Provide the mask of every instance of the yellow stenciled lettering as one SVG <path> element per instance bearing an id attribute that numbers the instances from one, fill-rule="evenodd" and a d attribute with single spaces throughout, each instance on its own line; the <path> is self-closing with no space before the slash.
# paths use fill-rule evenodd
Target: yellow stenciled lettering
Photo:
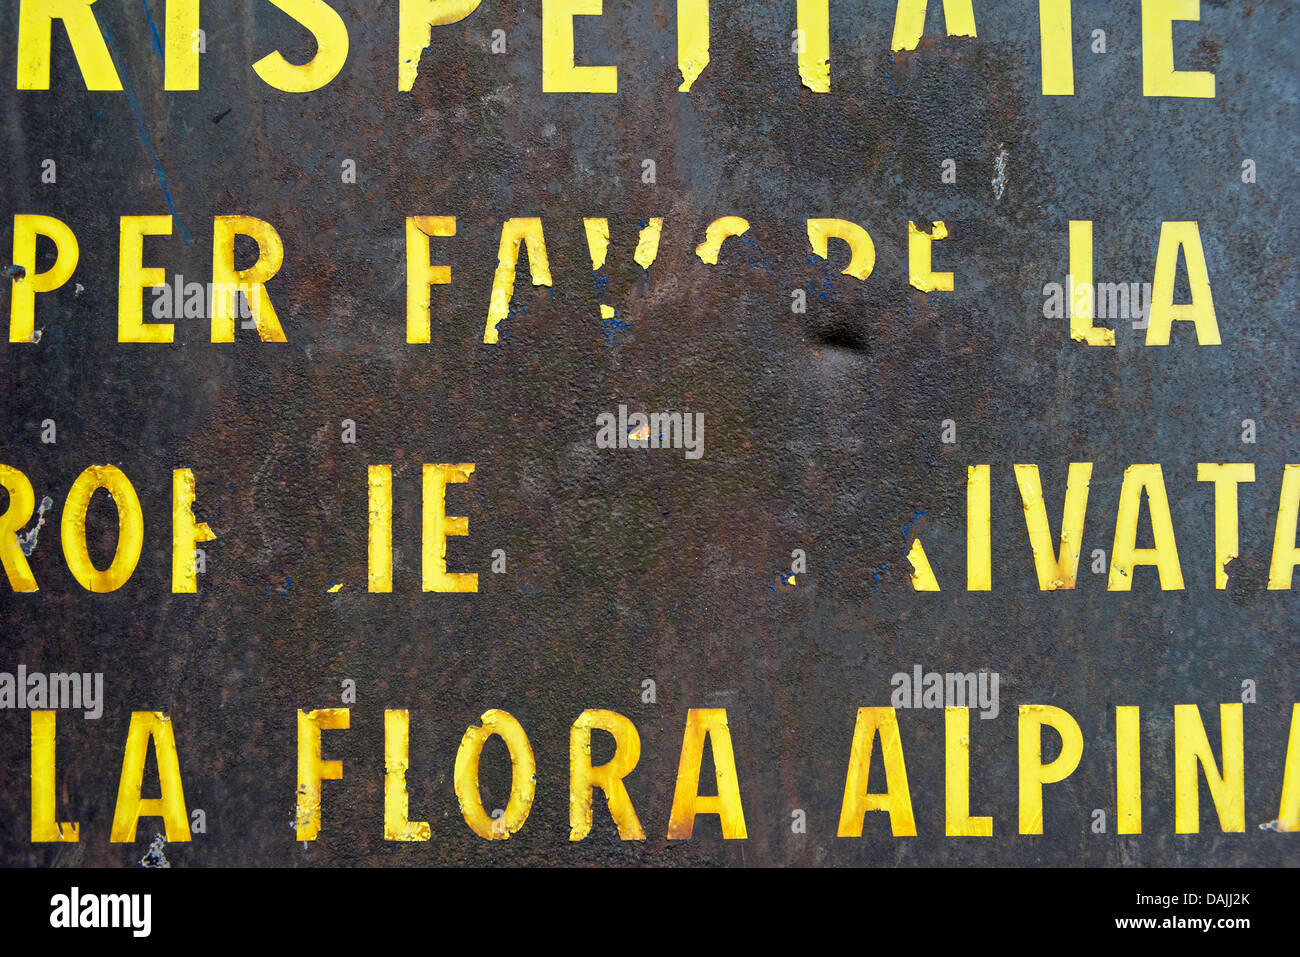
<path id="1" fill-rule="evenodd" d="M 1041 74 L 1043 95 L 1074 95 L 1074 81 L 1071 0 L 1039 0 Z"/>
<path id="2" fill-rule="evenodd" d="M 188 842 L 191 837 L 171 719 L 164 712 L 132 712 L 110 837 L 111 843 L 129 843 L 135 840 L 138 821 L 141 816 L 159 816 L 163 818 L 167 842 Z M 143 777 L 147 752 L 151 739 L 154 745 L 160 788 L 160 798 L 142 799 Z"/>
<path id="3" fill-rule="evenodd" d="M 33 343 L 38 341 L 35 332 L 35 295 L 55 290 L 67 282 L 75 270 L 79 257 L 79 248 L 75 235 L 69 227 L 59 220 L 48 216 L 20 214 L 14 216 L 13 266 L 17 267 L 13 275 L 11 289 L 11 309 L 9 341 L 13 343 Z M 48 238 L 55 244 L 56 256 L 53 265 L 43 273 L 36 273 L 36 247 L 38 235 Z"/>
<path id="4" fill-rule="evenodd" d="M 1199 345 L 1220 345 L 1221 341 L 1198 223 L 1194 222 L 1164 222 L 1161 231 L 1151 297 L 1149 321 L 1146 340 L 1148 346 L 1169 346 L 1172 324 L 1175 320 L 1193 323 Z M 1191 299 L 1191 303 L 1175 304 L 1173 300 L 1179 249 L 1185 257 Z"/>
<path id="5" fill-rule="evenodd" d="M 298 779 L 295 820 L 297 841 L 315 841 L 321 827 L 322 782 L 326 780 L 341 780 L 343 773 L 342 761 L 338 760 L 323 760 L 322 730 L 347 730 L 350 726 L 350 708 L 333 708 L 297 712 L 298 745 L 297 752 Z"/>
<path id="6" fill-rule="evenodd" d="M 1019 834 L 1043 834 L 1043 785 L 1062 781 L 1076 769 L 1082 756 L 1083 744 L 1082 732 L 1074 718 L 1062 709 L 1039 705 L 1022 705 L 1019 709 L 1018 731 L 1019 819 Z M 1057 758 L 1046 766 L 1042 762 L 1042 741 L 1041 728 L 1045 725 L 1053 728 L 1061 736 L 1061 749 Z"/>
<path id="7" fill-rule="evenodd" d="M 385 710 L 385 778 L 384 797 L 385 801 L 384 834 L 386 840 L 405 842 L 429 841 L 431 835 L 429 823 L 421 821 L 410 821 L 409 816 L 409 796 L 405 781 L 409 763 L 409 712 L 405 710 Z"/>
<path id="8" fill-rule="evenodd" d="M 604 0 L 542 0 L 542 91 L 550 92 L 617 93 L 617 68 L 613 66 L 575 66 L 573 22 L 575 16 L 601 16 Z"/>
<path id="9" fill-rule="evenodd" d="M 390 465 L 370 465 L 368 472 L 368 592 L 391 593 L 393 584 L 392 543 L 393 483 Z"/>
<path id="10" fill-rule="evenodd" d="M 1221 773 L 1206 735 L 1198 707 L 1192 704 L 1174 706 L 1175 794 L 1175 812 L 1176 834 L 1200 833 L 1198 764 L 1203 770 L 1223 832 L 1243 832 L 1245 828 L 1244 790 L 1243 705 L 1239 703 L 1220 704 L 1220 729 L 1224 765 Z"/>
<path id="11" fill-rule="evenodd" d="M 1059 550 L 1054 548 L 1042 493 L 1038 465 L 1014 465 L 1040 590 L 1046 591 L 1074 589 L 1075 585 L 1093 463 L 1070 463 L 1061 529 Z"/>
<path id="12" fill-rule="evenodd" d="M 593 820 L 593 792 L 597 787 L 604 793 L 609 810 L 622 840 L 644 840 L 645 836 L 623 780 L 637 765 L 640 754 L 640 739 L 635 727 L 629 719 L 615 712 L 589 709 L 582 712 L 570 730 L 570 841 L 582 841 L 590 832 Z M 605 731 L 613 737 L 615 745 L 614 755 L 608 762 L 598 767 L 592 767 L 591 740 L 594 729 Z"/>
<path id="13" fill-rule="evenodd" d="M 808 219 L 807 224 L 808 239 L 813 253 L 823 259 L 829 259 L 829 240 L 833 238 L 848 243 L 851 260 L 841 273 L 865 281 L 874 269 L 876 255 L 874 243 L 866 229 L 855 223 L 840 219 Z"/>
<path id="14" fill-rule="evenodd" d="M 36 592 L 38 587 L 18 537 L 19 533 L 29 522 L 35 509 L 35 499 L 33 487 L 26 475 L 18 469 L 5 465 L 0 465 L 0 486 L 7 492 L 7 506 L 0 518 L 0 557 L 11 588 L 16 592 Z"/>
<path id="15" fill-rule="evenodd" d="M 228 343 L 234 342 L 234 321 L 240 291 L 247 297 L 248 307 L 262 341 L 286 342 L 284 334 L 264 284 L 275 276 L 283 263 L 284 249 L 279 235 L 269 223 L 255 218 L 243 216 L 217 216 L 214 221 L 213 268 L 213 297 L 210 341 Z M 259 249 L 257 261 L 247 269 L 237 271 L 234 266 L 234 244 L 238 234 L 255 239 Z"/>
<path id="16" fill-rule="evenodd" d="M 407 343 L 430 343 L 430 294 L 432 286 L 449 284 L 451 280 L 450 266 L 430 264 L 430 237 L 450 237 L 456 234 L 456 218 L 451 216 L 421 216 L 406 218 Z"/>
<path id="17" fill-rule="evenodd" d="M 863 707 L 858 710 L 853 737 L 837 835 L 841 837 L 861 837 L 866 811 L 885 811 L 889 815 L 892 834 L 896 836 L 916 836 L 916 829 L 896 712 L 893 708 Z M 880 738 L 886 782 L 886 792 L 873 794 L 867 792 L 872 750 L 878 734 Z"/>
<path id="18" fill-rule="evenodd" d="M 468 535 L 468 518 L 447 515 L 445 503 L 446 485 L 467 482 L 475 467 L 473 463 L 462 464 L 426 464 L 423 468 L 423 505 L 422 574 L 424 591 L 463 593 L 477 592 L 478 577 L 476 573 L 448 573 L 446 569 L 447 537 Z"/>
<path id="19" fill-rule="evenodd" d="M 138 497 L 130 481 L 115 465 L 91 466 L 78 476 L 68 494 L 61 517 L 61 538 L 64 555 L 70 570 L 78 582 L 89 591 L 99 593 L 111 592 L 119 588 L 130 578 L 140 557 L 143 540 L 143 515 Z M 94 568 L 86 543 L 86 516 L 92 496 L 100 489 L 106 490 L 114 502 L 118 520 L 118 539 L 111 565 L 103 571 Z"/>
<path id="20" fill-rule="evenodd" d="M 719 816 L 723 839 L 745 839 L 747 834 L 730 733 L 725 709 L 689 709 L 687 717 L 667 835 L 668 840 L 689 840 L 692 836 L 696 817 L 701 814 L 715 814 Z M 699 782 L 705 739 L 711 744 L 718 793 L 713 796 L 700 796 Z"/>
<path id="21" fill-rule="evenodd" d="M 454 787 L 463 817 L 472 830 L 486 840 L 505 840 L 524 826 L 532 806 L 535 789 L 535 758 L 524 729 L 512 715 L 503 710 L 493 709 L 482 714 L 480 726 L 472 726 L 466 730 L 456 756 L 454 771 Z M 510 796 L 503 815 L 496 819 L 489 817 L 483 805 L 479 785 L 479 766 L 484 745 L 493 734 L 501 737 L 509 751 L 512 767 L 512 780 Z"/>
<path id="22" fill-rule="evenodd" d="M 932 232 L 921 231 L 912 221 L 908 224 L 909 242 L 909 279 L 910 285 L 924 292 L 937 291 L 954 291 L 954 278 L 951 272 L 933 272 L 932 267 L 932 244 L 945 239 L 949 236 L 945 223 L 936 220 Z"/>
<path id="23" fill-rule="evenodd" d="M 1281 494 L 1275 527 L 1275 533 L 1268 585 L 1269 590 L 1291 590 L 1295 566 L 1300 562 L 1300 547 L 1297 543 L 1297 533 L 1300 522 L 1300 464 L 1288 464 L 1284 469 Z"/>
<path id="24" fill-rule="evenodd" d="M 195 593 L 197 589 L 196 548 L 198 543 L 215 540 L 216 536 L 207 524 L 196 520 L 193 513 L 195 498 L 195 480 L 192 470 L 187 468 L 173 470 L 173 537 L 172 560 L 172 593 Z"/>
<path id="25" fill-rule="evenodd" d="M 120 223 L 118 303 L 118 341 L 125 343 L 171 343 L 174 337 L 173 323 L 147 323 L 143 321 L 142 291 L 164 284 L 167 278 L 165 267 L 143 267 L 143 237 L 148 236 L 168 236 L 172 234 L 173 222 L 171 215 L 153 216 L 122 216 Z"/>
<path id="26" fill-rule="evenodd" d="M 32 843 L 55 842 L 76 843 L 79 839 L 79 823 L 57 822 L 56 810 L 56 712 L 51 710 L 36 710 L 31 712 L 31 837 Z"/>
<path id="27" fill-rule="evenodd" d="M 537 218 L 512 218 L 503 223 L 498 255 L 498 265 L 495 273 L 483 341 L 486 345 L 498 342 L 499 335 L 498 324 L 508 316 L 515 285 L 516 266 L 521 244 L 526 246 L 533 286 L 552 286 L 541 220 Z"/>
<path id="28" fill-rule="evenodd" d="M 727 238 L 744 235 L 750 227 L 749 221 L 737 216 L 726 216 L 715 220 L 707 227 L 705 240 L 694 251 L 705 264 L 716 265 L 722 245 Z"/>
<path id="29" fill-rule="evenodd" d="M 1116 706 L 1116 762 L 1117 834 L 1141 834 L 1142 810 L 1139 708 L 1131 706 Z"/>
<path id="30" fill-rule="evenodd" d="M 477 9 L 482 0 L 399 0 L 399 35 L 398 90 L 407 93 L 413 88 L 418 72 L 421 56 L 432 40 L 432 27 L 452 24 L 463 20 Z"/>
<path id="31" fill-rule="evenodd" d="M 1108 584 L 1109 591 L 1131 591 L 1134 567 L 1140 565 L 1154 565 L 1158 571 L 1162 590 L 1181 590 L 1184 584 L 1161 466 L 1157 464 L 1140 464 L 1126 468 L 1121 489 Z M 1149 550 L 1135 547 L 1143 491 L 1146 492 L 1151 520 L 1154 544 Z"/>
<path id="32" fill-rule="evenodd" d="M 1253 463 L 1209 464 L 1199 463 L 1197 477 L 1198 482 L 1213 482 L 1215 489 L 1215 569 L 1216 589 L 1226 589 L 1228 581 L 1227 565 L 1239 555 L 1239 505 L 1238 498 L 1239 484 L 1255 482 L 1255 467 Z"/>
<path id="33" fill-rule="evenodd" d="M 1174 68 L 1173 21 L 1198 21 L 1200 17 L 1200 0 L 1141 0 L 1142 24 L 1143 91 L 1145 96 L 1214 98 L 1216 77 L 1213 73 L 1196 71 L 1179 71 Z"/>
<path id="34" fill-rule="evenodd" d="M 896 16 L 891 49 L 896 51 L 917 49 L 923 34 L 928 0 L 899 0 L 896 11 Z M 948 36 L 977 37 L 976 28 L 971 0 L 943 0 L 946 31 Z"/>
<path id="35" fill-rule="evenodd" d="M 948 707 L 945 711 L 945 807 L 946 834 L 950 836 L 964 836 L 987 837 L 992 835 L 992 818 L 987 816 L 970 817 L 970 714 L 968 708 Z"/>
<path id="36" fill-rule="evenodd" d="M 1069 222 L 1069 258 L 1070 268 L 1067 293 L 1071 340 L 1094 346 L 1115 346 L 1116 342 L 1114 329 L 1094 326 L 1096 296 L 1094 280 L 1093 222 L 1080 220 Z"/>
<path id="37" fill-rule="evenodd" d="M 253 68 L 259 77 L 269 85 L 285 92 L 302 93 L 316 90 L 326 85 L 338 75 L 346 60 L 349 48 L 349 39 L 346 26 L 340 15 L 324 0 L 269 0 L 276 6 L 309 30 L 315 38 L 317 49 L 315 56 L 305 64 L 290 64 L 278 50 L 253 63 Z"/>
<path id="38" fill-rule="evenodd" d="M 677 0 L 678 67 L 683 79 L 678 88 L 680 92 L 688 92 L 694 82 L 709 63 L 709 0 Z"/>
<path id="39" fill-rule="evenodd" d="M 828 93 L 830 88 L 829 45 L 829 0 L 797 0 L 797 49 L 799 73 L 802 84 L 815 93 Z"/>
<path id="40" fill-rule="evenodd" d="M 50 85 L 51 47 L 53 21 L 57 19 L 62 21 L 88 91 L 122 90 L 121 82 L 91 8 L 95 0 L 20 0 L 18 13 L 17 90 L 48 90 Z"/>

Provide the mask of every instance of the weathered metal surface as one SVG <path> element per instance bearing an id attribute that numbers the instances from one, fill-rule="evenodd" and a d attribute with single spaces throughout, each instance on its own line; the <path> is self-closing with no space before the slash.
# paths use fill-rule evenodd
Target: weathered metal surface
<path id="1" fill-rule="evenodd" d="M 308 34 L 266 2 L 205 9 L 201 91 L 164 94 L 151 2 L 95 5 L 128 93 L 88 93 L 57 30 L 50 92 L 14 91 L 15 3 L 0 12 L 0 71 L 7 158 L 0 214 L 42 212 L 68 222 L 81 241 L 76 283 L 39 299 L 39 345 L 1 345 L 3 455 L 57 504 L 31 557 L 40 592 L 2 595 L 5 661 L 35 669 L 105 672 L 106 716 L 96 722 L 60 716 L 59 818 L 82 822 L 78 845 L 29 842 L 28 716 L 1 712 L 0 862 L 135 864 L 154 835 L 147 818 L 133 846 L 107 842 L 130 710 L 166 710 L 173 718 L 188 806 L 206 810 L 209 833 L 165 850 L 173 865 L 531 863 L 1278 865 L 1298 862 L 1294 837 L 1256 829 L 1276 816 L 1291 702 L 1298 700 L 1295 593 L 1265 590 L 1282 467 L 1300 453 L 1295 334 L 1295 33 L 1293 4 L 1202 4 L 1200 25 L 1177 28 L 1181 65 L 1218 74 L 1214 101 L 1142 97 L 1139 4 L 1075 3 L 1075 37 L 1106 29 L 1108 54 L 1076 42 L 1077 96 L 1041 96 L 1034 4 L 977 4 L 978 40 L 944 39 L 938 3 L 918 51 L 890 55 L 891 3 L 832 3 L 832 92 L 803 89 L 790 48 L 794 3 L 714 2 L 711 61 L 688 95 L 677 92 L 673 3 L 607 3 L 603 18 L 577 21 L 580 62 L 619 66 L 618 95 L 542 94 L 538 6 L 485 3 L 463 23 L 436 28 L 412 93 L 396 92 L 396 4 L 336 3 L 352 40 L 344 71 L 320 92 L 271 91 L 249 65 L 277 47 L 293 62 L 313 55 Z M 117 344 L 117 217 L 175 210 L 176 236 L 149 241 L 150 261 L 198 282 L 210 278 L 212 217 L 240 212 L 275 224 L 287 253 L 270 289 L 289 342 L 212 345 L 204 320 L 178 320 L 175 346 Z M 937 671 L 995 670 L 1003 676 L 1001 717 L 972 723 L 972 808 L 995 821 L 991 840 L 943 837 L 943 720 L 940 711 L 904 711 L 902 733 L 919 836 L 892 838 L 884 815 L 871 814 L 861 840 L 835 837 L 856 708 L 889 703 L 889 676 L 918 664 Z M 1043 283 L 1065 281 L 1069 219 L 1096 222 L 1097 276 L 1150 282 L 1161 220 L 1199 220 L 1225 346 L 1149 348 L 1122 322 L 1115 350 L 1082 348 L 1041 311 Z M 1217 703 L 1239 700 L 1243 678 L 1261 689 L 1246 715 L 1246 834 L 1221 835 L 1203 787 L 1201 835 L 1173 833 L 1172 705 L 1198 703 L 1217 748 Z M 55 518 L 76 474 L 109 461 L 133 480 L 146 514 L 144 554 L 130 583 L 111 595 L 86 594 L 62 562 Z M 526 827 L 506 842 L 483 842 L 463 824 L 451 785 L 462 732 L 491 706 L 510 710 L 527 730 L 537 759 L 537 797 Z M 642 762 L 626 782 L 649 839 L 620 843 L 599 799 L 591 837 L 568 843 L 568 727 L 584 707 L 623 712 L 641 732 Z M 1086 570 L 1091 548 L 1110 549 L 1122 470 L 1138 461 L 1164 464 L 1187 589 L 1163 593 L 1148 568 L 1125 594 Z M 716 817 L 700 817 L 692 841 L 664 839 L 687 708 L 728 709 L 749 839 L 723 842 Z M 1096 462 L 1077 591 L 1039 593 L 1011 465 L 1039 463 L 1055 529 L 1069 461 Z M 1044 836 L 1016 835 L 1016 705 L 1055 704 L 1078 718 L 1086 745 L 1079 770 L 1049 791 Z M 473 481 L 448 493 L 471 532 L 448 547 L 453 568 L 480 572 L 477 596 L 420 592 L 420 463 L 476 462 Z M 345 778 L 325 783 L 324 831 L 310 846 L 293 841 L 297 709 L 337 706 L 342 678 L 357 681 L 350 730 L 326 736 Z M 555 286 L 532 288 L 524 268 L 499 345 L 481 343 L 502 219 L 541 216 Z M 457 236 L 434 243 L 453 283 L 435 289 L 432 343 L 405 343 L 404 216 L 456 215 Z M 618 407 L 703 411 L 705 456 L 596 450 L 595 416 Z M 1089 834 L 1091 809 L 1114 809 L 1114 705 L 1143 706 L 1143 835 Z M 198 478 L 198 511 L 217 534 L 196 596 L 170 594 L 170 470 L 188 465 Z M 1213 493 L 1196 482 L 1196 462 L 1255 461 L 1259 480 L 1241 495 L 1242 543 L 1230 589 L 1215 591 Z M 431 822 L 428 844 L 383 841 L 383 709 L 411 710 L 410 816 Z M 394 464 L 395 591 L 366 594 L 366 465 Z M 964 592 L 966 467 L 993 464 L 993 592 Z M 849 280 L 807 254 L 806 217 L 842 216 L 870 229 L 878 258 L 869 282 Z M 907 221 L 948 223 L 939 267 L 955 272 L 955 292 L 927 295 L 907 285 Z M 734 213 L 753 225 L 709 267 L 693 254 L 711 220 Z M 609 289 L 596 291 L 580 217 L 610 218 Z M 904 555 L 918 522 L 944 592 L 914 593 Z M 503 808 L 510 782 L 504 747 L 490 741 L 482 770 L 484 805 Z M 646 277 L 630 260 L 639 227 L 650 215 L 666 220 L 658 258 Z M 111 512 L 97 499 L 91 552 L 102 561 L 113 545 Z M 807 549 L 809 573 L 795 588 L 777 587 L 794 548 Z M 629 327 L 607 337 L 598 303 L 613 303 Z M 1260 423 L 1256 447 L 1238 441 L 1245 418 Z M 808 314 L 791 314 L 791 289 L 808 290 Z M 58 161 L 58 185 L 40 183 L 42 159 Z M 1000 151 L 1008 157 L 1001 199 L 992 184 Z M 58 444 L 38 441 L 43 419 L 57 420 Z M 489 572 L 492 549 L 506 549 L 508 573 Z M 1257 161 L 1259 183 L 1240 182 L 1242 159 Z M 940 443 L 942 420 L 956 420 L 958 444 Z M 806 810 L 808 834 L 791 833 L 791 810 Z M 957 184 L 940 182 L 943 159 L 957 160 Z M 339 443 L 340 420 L 351 418 L 359 441 Z M 358 183 L 340 182 L 342 160 L 356 160 Z M 642 160 L 656 160 L 656 184 L 641 182 Z M 641 702 L 643 679 L 656 681 L 657 702 Z M 489 52 L 498 27 L 509 51 Z"/>

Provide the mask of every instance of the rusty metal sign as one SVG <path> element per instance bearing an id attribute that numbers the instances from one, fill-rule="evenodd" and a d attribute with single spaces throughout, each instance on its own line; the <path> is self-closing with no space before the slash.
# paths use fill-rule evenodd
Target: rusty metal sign
<path id="1" fill-rule="evenodd" d="M 3 660 L 0 664 L 0 862 L 12 867 L 544 865 L 1293 867 L 1300 863 L 1300 727 L 1296 587 L 1300 462 L 1296 323 L 1296 10 L 1293 3 L 665 0 L 409 1 L 10 0 L 0 11 L 0 80 L 6 165 L 0 193 L 7 272 L 0 451 Z"/>

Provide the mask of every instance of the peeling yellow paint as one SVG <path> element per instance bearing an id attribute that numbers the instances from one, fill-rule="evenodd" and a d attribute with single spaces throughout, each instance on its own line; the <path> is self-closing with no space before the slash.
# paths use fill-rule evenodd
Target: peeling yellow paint
<path id="1" fill-rule="evenodd" d="M 928 233 L 919 229 L 914 223 L 909 221 L 909 279 L 910 285 L 924 292 L 941 291 L 952 291 L 954 287 L 953 273 L 947 272 L 937 273 L 932 270 L 932 243 L 948 238 L 948 232 L 944 222 L 936 221 L 932 232 Z"/>
<path id="2" fill-rule="evenodd" d="M 664 219 L 659 217 L 649 219 L 646 226 L 640 231 L 637 245 L 634 254 L 634 261 L 644 269 L 649 269 L 657 257 Z"/>
<path id="3" fill-rule="evenodd" d="M 698 257 L 706 264 L 716 265 L 722 244 L 727 238 L 742 235 L 751 227 L 748 221 L 738 216 L 726 216 L 715 220 L 707 227 L 705 240 L 695 250 Z"/>
<path id="4" fill-rule="evenodd" d="M 285 342 L 285 336 L 264 284 L 275 276 L 284 262 L 284 246 L 276 230 L 267 222 L 248 216 L 217 216 L 214 221 L 213 264 L 213 294 L 211 329 L 211 342 L 234 342 L 234 325 L 237 303 L 236 289 L 244 291 L 259 336 L 262 341 Z M 234 269 L 235 238 L 240 235 L 251 237 L 258 245 L 258 258 L 253 265 L 243 270 Z"/>
<path id="5" fill-rule="evenodd" d="M 677 0 L 678 64 L 682 77 L 682 82 L 678 88 L 680 92 L 687 92 L 709 62 L 709 0 Z"/>
<path id="6" fill-rule="evenodd" d="M 797 0 L 798 56 L 799 73 L 802 84 L 815 93 L 828 93 L 830 89 L 829 44 L 829 0 Z"/>
<path id="7" fill-rule="evenodd" d="M 899 0 L 896 11 L 896 17 L 891 47 L 892 51 L 914 50 L 919 44 L 924 32 L 927 4 L 926 0 Z M 976 28 L 971 0 L 943 0 L 945 27 L 948 36 L 965 37 L 977 37 Z"/>
<path id="8" fill-rule="evenodd" d="M 449 25 L 464 19 L 477 9 L 482 0 L 399 0 L 398 90 L 406 93 L 412 89 L 418 73 L 420 59 L 423 52 L 431 43 L 433 26 Z"/>
<path id="9" fill-rule="evenodd" d="M 430 264 L 430 237 L 453 237 L 456 233 L 456 218 L 452 216 L 418 216 L 406 218 L 406 314 L 408 343 L 430 343 L 430 330 L 431 286 L 451 283 L 451 267 Z"/>
<path id="10" fill-rule="evenodd" d="M 1016 464 L 1013 468 L 1018 485 L 1040 590 L 1044 591 L 1069 590 L 1075 587 L 1093 463 L 1070 463 L 1063 512 L 1059 551 L 1052 546 L 1050 527 L 1042 494 L 1039 466 L 1031 464 Z"/>
<path id="11" fill-rule="evenodd" d="M 874 269 L 876 255 L 874 243 L 866 229 L 855 223 L 840 219 L 822 218 L 807 220 L 808 237 L 813 253 L 823 259 L 829 259 L 829 240 L 833 238 L 846 242 L 850 250 L 850 261 L 841 273 L 865 281 Z"/>
<path id="12" fill-rule="evenodd" d="M 193 593 L 197 592 L 196 549 L 198 543 L 215 540 L 216 535 L 206 523 L 196 521 L 193 512 L 195 497 L 195 479 L 191 469 L 175 469 L 173 473 L 173 536 L 172 559 L 172 593 Z"/>
<path id="13" fill-rule="evenodd" d="M 940 589 L 921 542 L 919 538 L 914 540 L 907 556 L 908 560 L 912 567 L 911 580 L 913 588 L 917 591 L 936 592 Z"/>
<path id="14" fill-rule="evenodd" d="M 120 218 L 119 238 L 118 311 L 118 341 L 136 343 L 171 343 L 174 337 L 173 323 L 147 323 L 143 321 L 143 291 L 167 283 L 166 269 L 159 267 L 147 268 L 143 266 L 143 236 L 168 236 L 172 235 L 173 221 L 170 215 L 154 216 L 124 216 Z"/>
<path id="15" fill-rule="evenodd" d="M 498 265 L 495 273 L 483 341 L 486 345 L 498 342 L 498 324 L 508 316 L 516 279 L 516 268 L 521 244 L 526 247 L 532 284 L 536 286 L 551 286 L 552 282 L 544 240 L 542 224 L 540 218 L 512 218 L 503 223 L 498 255 Z"/>
<path id="16" fill-rule="evenodd" d="M 384 835 L 386 840 L 406 842 L 429 841 L 431 834 L 428 822 L 409 820 L 409 796 L 405 781 L 406 773 L 409 767 L 409 712 L 405 710 L 385 710 L 385 738 Z"/>
<path id="17" fill-rule="evenodd" d="M 542 0 L 542 91 L 550 92 L 617 93 L 617 68 L 613 66 L 575 66 L 574 31 L 573 17 L 578 16 L 600 16 L 602 12 L 602 0 Z"/>
<path id="18" fill-rule="evenodd" d="M 446 569 L 447 537 L 468 535 L 468 518 L 447 515 L 445 509 L 446 485 L 467 482 L 475 469 L 474 463 L 458 464 L 425 464 L 423 468 L 422 575 L 424 592 L 470 593 L 477 592 L 478 577 L 477 573 L 448 573 Z"/>
<path id="19" fill-rule="evenodd" d="M 315 841 L 321 826 L 322 782 L 326 780 L 341 780 L 343 773 L 342 761 L 338 760 L 323 760 L 322 730 L 347 730 L 350 726 L 350 708 L 332 708 L 306 712 L 299 710 L 297 714 L 298 746 L 298 780 L 295 823 L 297 841 Z"/>
<path id="20" fill-rule="evenodd" d="M 603 267 L 606 261 L 610 236 L 607 218 L 583 218 L 586 239 L 591 258 L 593 272 L 598 271 Z"/>
<path id="21" fill-rule="evenodd" d="M 1073 220 L 1069 224 L 1069 260 L 1070 268 L 1067 286 L 1067 306 L 1070 318 L 1070 334 L 1073 341 L 1083 342 L 1091 346 L 1116 346 L 1115 331 L 1109 328 L 1094 326 L 1096 296 L 1094 278 L 1093 221 Z"/>
<path id="22" fill-rule="evenodd" d="M 1230 463 L 1224 464 L 1198 463 L 1197 482 L 1213 482 L 1215 495 L 1215 565 L 1216 589 L 1226 589 L 1228 582 L 1227 565 L 1239 556 L 1239 524 L 1238 485 L 1244 483 L 1253 483 L 1255 479 L 1255 465 L 1251 463 Z"/>

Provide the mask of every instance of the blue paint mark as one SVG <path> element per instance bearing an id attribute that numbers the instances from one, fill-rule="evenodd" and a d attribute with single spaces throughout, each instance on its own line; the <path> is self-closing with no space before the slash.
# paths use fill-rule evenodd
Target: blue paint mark
<path id="1" fill-rule="evenodd" d="M 153 146 L 141 108 L 125 70 L 120 71 L 124 89 L 137 120 L 140 137 L 148 157 L 154 168 L 155 174 L 163 193 L 168 208 L 179 229 L 184 243 L 188 245 L 192 240 L 180 219 L 167 182 L 166 175 L 158 155 Z M 114 31 L 107 24 L 103 24 L 102 28 L 110 45 L 116 47 Z M 121 57 L 114 57 L 116 62 L 121 62 Z"/>
<path id="2" fill-rule="evenodd" d="M 926 512 L 920 510 L 916 510 L 912 518 L 903 528 L 903 540 L 905 545 L 910 540 L 909 536 L 909 532 L 918 517 L 926 516 Z"/>
<path id="3" fill-rule="evenodd" d="M 161 43 L 158 32 L 149 7 L 148 0 L 141 0 L 150 28 L 155 50 L 161 58 L 164 56 Z"/>

